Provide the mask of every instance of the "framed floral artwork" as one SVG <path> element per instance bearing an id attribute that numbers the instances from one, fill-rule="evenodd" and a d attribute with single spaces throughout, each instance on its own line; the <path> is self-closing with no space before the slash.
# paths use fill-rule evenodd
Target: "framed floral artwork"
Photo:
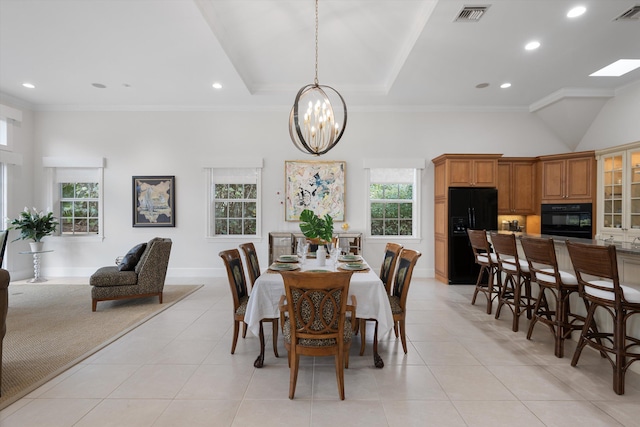
<path id="1" fill-rule="evenodd" d="M 175 227 L 175 176 L 133 176 L 133 227 Z"/>
<path id="2" fill-rule="evenodd" d="M 329 213 L 335 221 L 345 221 L 345 211 L 346 161 L 285 161 L 285 221 L 299 221 L 299 215 L 305 209 L 309 209 L 321 217 Z"/>

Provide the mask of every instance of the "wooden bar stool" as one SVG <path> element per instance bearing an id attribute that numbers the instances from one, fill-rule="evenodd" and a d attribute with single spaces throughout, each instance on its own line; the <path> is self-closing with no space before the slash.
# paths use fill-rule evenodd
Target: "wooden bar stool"
<path id="1" fill-rule="evenodd" d="M 510 308 L 513 314 L 512 331 L 517 332 L 519 328 L 519 318 L 522 313 L 526 312 L 527 318 L 531 319 L 535 302 L 531 292 L 531 277 L 528 264 L 525 260 L 519 259 L 515 238 L 515 234 L 500 234 L 496 232 L 491 232 L 491 240 L 494 250 L 497 255 L 500 273 L 506 276 L 502 279 L 495 318 L 499 318 L 502 307 L 506 305 Z"/>
<path id="2" fill-rule="evenodd" d="M 559 270 L 555 250 L 553 239 L 522 238 L 521 244 L 528 263 L 532 281 L 536 282 L 539 287 L 539 293 L 535 304 L 533 316 L 529 325 L 527 339 L 531 339 L 532 333 L 535 325 L 538 321 L 548 326 L 555 338 L 555 356 L 561 359 L 564 355 L 564 341 L 571 336 L 572 331 L 581 331 L 584 324 L 585 318 L 571 311 L 570 300 L 570 295 L 578 292 L 578 283 L 575 275 Z M 583 298 L 585 306 L 588 311 L 588 304 Z"/>
<path id="3" fill-rule="evenodd" d="M 487 300 L 487 314 L 491 314 L 493 300 L 498 297 L 500 285 L 500 279 L 498 276 L 498 285 L 494 289 L 494 280 L 498 273 L 498 260 L 496 254 L 491 251 L 491 247 L 488 241 L 485 230 L 475 230 L 467 229 L 467 233 L 469 237 L 473 252 L 476 264 L 480 265 L 480 270 L 478 276 L 471 304 L 474 305 L 479 292 L 483 293 Z M 488 277 L 487 284 L 483 283 L 483 277 L 486 273 Z"/>
<path id="4" fill-rule="evenodd" d="M 640 291 L 631 287 L 620 284 L 617 265 L 616 249 L 614 245 L 603 246 L 575 243 L 567 241 L 566 245 L 573 264 L 578 282 L 580 295 L 589 302 L 589 308 L 579 341 L 570 365 L 575 367 L 586 344 L 597 350 L 608 359 L 613 368 L 613 390 L 619 395 L 624 394 L 625 373 L 631 364 L 640 359 L 640 338 L 628 336 L 626 332 L 627 321 L 635 314 L 640 313 Z M 599 307 L 613 319 L 613 332 L 600 332 L 588 327 L 594 320 L 594 314 Z"/>

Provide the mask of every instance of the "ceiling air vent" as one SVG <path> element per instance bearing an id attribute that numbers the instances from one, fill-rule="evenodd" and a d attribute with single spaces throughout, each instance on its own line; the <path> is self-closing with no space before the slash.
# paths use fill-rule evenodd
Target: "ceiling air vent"
<path id="1" fill-rule="evenodd" d="M 625 20 L 639 20 L 640 18 L 640 5 L 636 5 L 631 8 L 613 20 L 616 20 L 614 21 Z"/>
<path id="2" fill-rule="evenodd" d="M 459 13 L 454 22 L 475 22 L 479 21 L 481 17 L 485 14 L 489 6 L 465 6 Z"/>

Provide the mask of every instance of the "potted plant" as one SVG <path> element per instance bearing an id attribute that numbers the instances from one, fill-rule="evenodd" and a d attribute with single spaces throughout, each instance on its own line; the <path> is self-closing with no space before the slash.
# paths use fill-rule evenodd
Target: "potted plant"
<path id="1" fill-rule="evenodd" d="M 312 211 L 307 208 L 300 213 L 300 229 L 304 236 L 311 240 L 316 244 L 326 244 L 332 242 L 333 232 L 333 219 L 329 214 L 325 214 L 323 218 L 321 218 Z"/>
<path id="2" fill-rule="evenodd" d="M 41 239 L 54 233 L 58 224 L 52 212 L 45 213 L 39 212 L 34 207 L 30 212 L 26 206 L 20 214 L 18 218 L 11 220 L 9 230 L 20 230 L 20 236 L 12 241 L 21 240 L 34 240 L 30 242 L 32 251 L 42 251 Z"/>

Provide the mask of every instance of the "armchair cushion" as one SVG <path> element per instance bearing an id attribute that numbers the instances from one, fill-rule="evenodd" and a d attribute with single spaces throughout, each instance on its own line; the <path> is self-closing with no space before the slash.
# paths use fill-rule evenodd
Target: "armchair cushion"
<path id="1" fill-rule="evenodd" d="M 133 271 L 138 263 L 147 246 L 146 241 L 145 243 L 141 243 L 133 247 L 124 257 L 118 266 L 118 271 Z"/>
<path id="2" fill-rule="evenodd" d="M 118 286 L 135 285 L 137 284 L 138 276 L 134 271 L 121 270 L 116 266 L 107 266 L 99 269 L 90 277 L 90 286 L 105 287 Z"/>

